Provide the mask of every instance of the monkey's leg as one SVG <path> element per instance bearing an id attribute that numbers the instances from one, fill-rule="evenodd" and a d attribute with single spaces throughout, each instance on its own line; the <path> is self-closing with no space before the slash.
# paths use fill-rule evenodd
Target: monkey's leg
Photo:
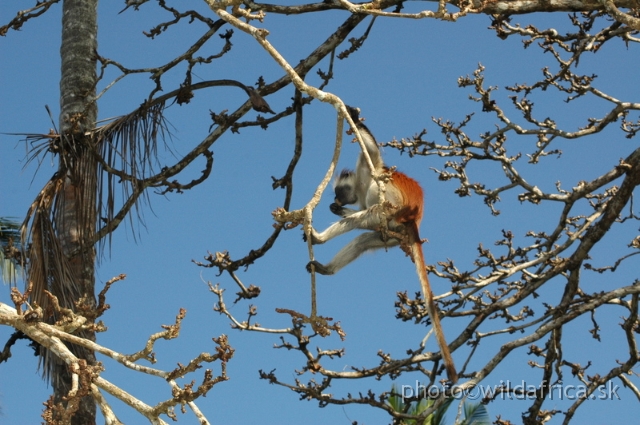
<path id="1" fill-rule="evenodd" d="M 380 226 L 380 216 L 378 213 L 379 209 L 375 206 L 366 210 L 355 212 L 333 224 L 322 232 L 318 232 L 313 228 L 311 232 L 311 238 L 312 244 L 321 244 L 335 237 L 348 232 L 354 229 L 377 230 Z"/>
<path id="2" fill-rule="evenodd" d="M 307 271 L 311 273 L 311 266 L 314 266 L 316 272 L 324 275 L 332 275 L 348 264 L 356 259 L 365 252 L 387 247 L 392 247 L 398 245 L 399 241 L 393 238 L 383 241 L 379 232 L 368 232 L 360 235 L 355 238 L 339 251 L 330 262 L 324 265 L 316 261 L 312 261 L 307 264 Z"/>

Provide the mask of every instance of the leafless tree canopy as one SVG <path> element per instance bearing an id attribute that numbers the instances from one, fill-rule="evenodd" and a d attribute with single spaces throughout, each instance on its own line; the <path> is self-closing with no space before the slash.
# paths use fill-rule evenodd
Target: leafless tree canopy
<path id="1" fill-rule="evenodd" d="M 283 189 L 281 207 L 273 211 L 274 224 L 269 237 L 242 256 L 234 257 L 216 245 L 197 266 L 214 269 L 222 276 L 222 284 L 209 284 L 216 311 L 238 331 L 277 334 L 279 350 L 299 352 L 300 363 L 296 371 L 260 371 L 261 379 L 296 392 L 300 398 L 317 400 L 320 405 L 364 404 L 386 411 L 394 423 L 427 417 L 454 393 L 466 393 L 480 384 L 521 347 L 528 349 L 529 364 L 538 374 L 521 419 L 526 424 L 542 424 L 553 418 L 569 424 L 577 409 L 604 385 L 616 381 L 632 397 L 640 398 L 637 378 L 640 281 L 615 281 L 594 291 L 582 285 L 584 275 L 613 275 L 622 264 L 637 262 L 640 240 L 633 196 L 640 181 L 640 149 L 633 144 L 640 128 L 640 102 L 617 98 L 599 89 L 597 75 L 581 74 L 580 58 L 597 53 L 609 43 L 638 44 L 640 28 L 638 2 L 629 0 L 465 1 L 423 3 L 424 11 L 407 13 L 401 0 L 378 0 L 364 3 L 336 0 L 290 6 L 237 0 L 206 0 L 207 12 L 186 9 L 183 2 L 128 0 L 122 13 L 143 13 L 148 6 L 165 10 L 169 19 L 148 29 L 146 36 L 153 39 L 186 22 L 197 22 L 203 30 L 200 39 L 170 62 L 134 69 L 118 58 L 105 57 L 99 49 L 91 55 L 98 71 L 92 88 L 103 87 L 77 113 L 62 114 L 58 132 L 26 135 L 33 146 L 32 158 L 52 153 L 64 164 L 33 201 L 22 231 L 26 253 L 12 255 L 32 272 L 26 291 L 12 290 L 13 307 L 0 303 L 0 322 L 18 332 L 1 353 L 0 362 L 9 359 L 14 341 L 24 335 L 52 352 L 67 365 L 72 387 L 64 400 L 48 400 L 44 417 L 48 424 L 68 423 L 82 397 L 91 396 L 111 423 L 120 423 L 103 395 L 104 391 L 124 401 L 154 423 L 163 423 L 162 415 L 175 416 L 174 407 L 190 408 L 203 423 L 209 423 L 197 407 L 197 399 L 226 378 L 226 364 L 235 353 L 224 335 L 213 338 L 212 354 L 205 353 L 169 372 L 140 364 L 141 359 L 153 363 L 153 342 L 177 337 L 185 311 L 178 312 L 176 322 L 150 338 L 140 352 L 127 356 L 104 347 L 79 332 L 105 329 L 98 319 L 107 308 L 106 289 L 125 276 L 114 278 L 93 302 L 77 288 L 58 287 L 71 280 L 73 261 L 95 261 L 92 246 L 105 247 L 120 224 L 137 216 L 151 190 L 164 194 L 186 192 L 209 178 L 213 165 L 212 145 L 225 134 L 249 127 L 269 129 L 269 125 L 292 115 L 296 138 L 285 175 L 273 179 L 273 189 Z M 460 197 L 481 196 L 491 214 L 500 215 L 500 199 L 515 198 L 523 205 L 555 206 L 553 220 L 523 236 L 506 228 L 490 248 L 470 238 L 460 243 L 477 244 L 477 257 L 471 268 L 457 264 L 455 258 L 427 266 L 431 276 L 445 283 L 436 297 L 460 378 L 457 386 L 446 386 L 439 352 L 410 347 L 401 359 L 380 351 L 378 364 L 336 370 L 330 360 L 345 355 L 336 338 L 347 338 L 338 321 L 324 316 L 315 301 L 315 275 L 310 275 L 311 311 L 297 312 L 284 305 L 277 311 L 290 318 L 291 326 L 279 329 L 255 322 L 263 286 L 243 284 L 239 272 L 257 263 L 273 247 L 284 230 L 300 226 L 308 235 L 314 210 L 335 171 L 342 143 L 344 119 L 353 128 L 342 99 L 328 91 L 334 76 L 334 60 L 348 60 L 366 42 L 370 29 L 381 19 L 463 20 L 470 14 L 491 15 L 491 30 L 501 39 L 520 39 L 524 49 L 543 49 L 548 60 L 537 81 L 500 87 L 510 93 L 511 104 L 497 99 L 480 63 L 474 73 L 458 78 L 458 86 L 470 93 L 469 114 L 460 122 L 435 117 L 430 125 L 439 131 L 406 130 L 415 135 L 383 144 L 418 161 L 428 155 L 445 160 L 432 171 Z M 584 140 L 606 130 L 630 140 L 618 163 L 596 178 L 585 178 L 573 187 L 544 185 L 523 173 L 563 154 L 559 141 Z M 157 155 L 171 132 L 163 112 L 170 104 L 186 105 L 199 92 L 215 90 L 223 85 L 246 93 L 246 101 L 240 108 L 211 111 L 209 134 L 169 165 L 158 166 Z M 292 205 L 294 176 L 303 146 L 303 112 L 310 103 L 326 102 L 337 110 L 334 155 L 325 177 L 306 205 Z M 320 14 L 333 9 L 347 10 L 343 23 L 299 63 L 289 64 L 269 41 L 270 15 Z M 229 78 L 193 82 L 193 67 L 212 66 L 233 48 L 231 41 L 239 32 L 248 34 L 285 72 L 278 80 L 247 82 Z M 66 248 L 61 224 L 56 219 L 69 171 L 92 174 L 81 159 L 88 155 L 98 167 L 94 193 L 81 194 L 97 214 L 82 215 L 90 222 L 83 243 Z M 101 377 L 101 364 L 81 359 L 69 345 L 111 357 L 132 371 L 159 377 L 171 386 L 173 397 L 150 406 Z M 598 341 L 603 332 L 622 334 L 627 346 L 608 348 L 616 353 L 616 361 L 593 370 L 562 353 L 567 341 L 566 325 L 585 316 L 594 327 L 585 331 Z M 392 392 L 373 392 L 363 378 L 396 378 L 409 375 L 432 387 L 446 389 L 420 418 L 394 409 L 388 401 Z M 137 73 L 149 76 L 156 85 L 139 107 L 107 122 L 84 124 L 109 89 Z M 579 128 L 565 128 L 552 116 L 539 116 L 532 99 L 559 94 L 566 102 L 597 101 L 608 106 L 600 116 L 582 118 Z M 396 319 L 429 326 L 422 293 L 397 293 Z M 10 38 L 13 29 L 25 31 L 60 0 L 47 0 L 20 12 L 0 27 L 0 35 Z M 569 12 L 567 31 L 516 24 L 516 16 L 536 12 Z M 558 383 L 583 385 L 587 392 L 561 411 L 544 401 Z M 606 265 L 593 253 L 611 231 L 628 235 L 625 246 L 604 247 L 622 254 Z M 247 317 L 236 317 L 228 310 L 224 289 L 237 286 L 235 302 L 247 305 Z M 269 105 L 269 95 L 294 86 L 295 94 L 287 107 L 277 109 Z M 619 317 L 619 326 L 602 329 L 598 321 L 604 314 Z M 185 79 L 177 86 L 167 85 L 165 75 L 180 69 Z M 564 288 L 561 298 L 536 299 L 551 286 Z M 220 51 L 205 56 L 202 47 L 211 39 L 219 40 Z M 337 381 L 349 381 L 354 390 L 346 394 L 331 390 Z M 514 390 L 506 385 L 483 398 L 485 403 Z M 195 167 L 202 172 L 198 177 L 184 180 L 181 173 Z M 191 375 L 199 384 L 178 385 L 175 379 Z M 305 80 L 312 71 L 323 81 L 314 87 Z M 217 362 L 217 370 L 198 371 L 202 363 Z M 496 425 L 519 419 L 494 417 Z M 255 120 L 245 118 L 251 109 L 259 113 Z M 477 171 L 479 166 L 492 172 L 491 177 Z M 479 124 L 483 132 L 467 130 Z M 297 170 L 296 178 L 304 178 L 304 170 Z M 384 177 L 374 176 L 383 187 Z M 113 81 L 103 81 L 116 71 Z"/>

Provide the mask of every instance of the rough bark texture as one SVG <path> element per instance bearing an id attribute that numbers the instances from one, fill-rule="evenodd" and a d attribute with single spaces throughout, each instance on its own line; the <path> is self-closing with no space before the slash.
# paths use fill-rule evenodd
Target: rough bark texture
<path id="1" fill-rule="evenodd" d="M 486 1 L 472 0 L 474 9 L 486 14 L 504 14 L 508 15 L 541 12 L 562 12 L 567 11 L 572 12 L 579 12 L 604 9 L 602 0 L 550 0 L 546 1 L 532 0 L 492 0 Z M 637 3 L 632 0 L 618 0 L 614 3 L 620 8 L 632 8 L 637 7 Z M 461 5 L 465 2 L 457 1 L 451 1 L 451 4 Z"/>
<path id="2" fill-rule="evenodd" d="M 55 221 L 57 231 L 64 254 L 67 258 L 74 281 L 68 284 L 76 286 L 71 291 L 80 296 L 85 306 L 95 307 L 94 285 L 95 261 L 94 239 L 96 220 L 97 163 L 87 145 L 90 141 L 85 132 L 95 127 L 97 108 L 95 101 L 97 32 L 97 0 L 64 0 L 63 5 L 61 56 L 60 107 L 60 127 L 63 138 L 59 172 L 65 176 L 64 189 L 58 198 Z M 51 377 L 56 402 L 60 402 L 70 389 L 70 374 L 66 364 L 53 361 Z M 90 395 L 83 398 L 71 424 L 94 424 L 96 410 L 94 402 Z M 95 353 L 75 349 L 71 350 L 90 364 L 95 364 Z M 92 332 L 82 335 L 93 340 L 96 336 Z"/>

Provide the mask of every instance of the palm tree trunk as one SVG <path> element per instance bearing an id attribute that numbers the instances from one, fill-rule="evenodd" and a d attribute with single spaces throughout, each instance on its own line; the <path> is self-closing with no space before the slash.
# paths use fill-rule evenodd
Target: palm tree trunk
<path id="1" fill-rule="evenodd" d="M 62 137 L 59 172 L 64 178 L 64 188 L 58 197 L 53 220 L 63 254 L 67 259 L 73 282 L 67 283 L 74 288 L 62 288 L 67 294 L 53 294 L 58 296 L 72 293 L 75 299 L 79 296 L 85 306 L 95 307 L 94 285 L 95 281 L 95 257 L 94 240 L 96 221 L 97 162 L 88 146 L 92 139 L 85 134 L 96 126 L 97 108 L 95 101 L 97 32 L 97 0 L 63 0 L 61 56 L 60 106 L 60 130 Z M 61 362 L 51 361 L 50 375 L 56 404 L 68 394 L 71 383 L 68 366 Z M 96 406 L 89 394 L 83 398 L 71 424 L 95 425 Z M 73 351 L 90 365 L 95 364 L 95 353 L 73 347 Z M 86 332 L 81 336 L 95 340 L 94 332 Z"/>

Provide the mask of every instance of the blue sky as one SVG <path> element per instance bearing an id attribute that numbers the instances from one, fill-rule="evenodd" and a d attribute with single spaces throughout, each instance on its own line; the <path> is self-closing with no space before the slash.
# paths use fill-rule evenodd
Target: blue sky
<path id="1" fill-rule="evenodd" d="M 232 331 L 227 319 L 211 310 L 217 298 L 208 291 L 207 280 L 225 287 L 229 306 L 237 290 L 230 277 L 193 265 L 210 252 L 228 250 L 235 259 L 260 246 L 272 231 L 271 211 L 283 204 L 284 192 L 271 190 L 271 176 L 283 176 L 294 147 L 293 117 L 261 129 L 245 128 L 238 134 L 227 134 L 212 146 L 215 163 L 210 179 L 186 194 L 150 195 L 150 206 L 145 206 L 143 220 L 117 230 L 101 261 L 97 277 L 97 290 L 112 277 L 125 272 L 127 279 L 114 285 L 107 298 L 111 308 L 103 318 L 109 330 L 97 337 L 99 343 L 124 353 L 136 352 L 162 324 L 171 324 L 180 307 L 188 309 L 180 339 L 156 343 L 157 368 L 171 369 L 204 351 L 213 352 L 212 338 L 226 333 L 236 352 L 228 367 L 229 381 L 218 385 L 197 403 L 212 423 L 388 423 L 391 419 L 382 412 L 362 406 L 329 406 L 320 410 L 315 401 L 299 401 L 296 394 L 258 379 L 258 370 L 273 370 L 284 381 L 293 382 L 306 360 L 298 353 L 272 348 L 281 341 L 275 335 Z M 430 140 L 442 141 L 431 117 L 461 121 L 469 112 L 476 112 L 468 130 L 473 137 L 493 128 L 495 117 L 481 112 L 479 104 L 467 100 L 471 90 L 457 88 L 457 77 L 473 73 L 478 63 L 485 65 L 486 85 L 501 86 L 494 96 L 514 118 L 505 85 L 538 81 L 542 68 L 556 63 L 534 45 L 524 51 L 518 38 L 499 40 L 491 30 L 488 16 L 470 16 L 453 23 L 378 18 L 365 45 L 347 60 L 335 62 L 333 82 L 326 89 L 359 108 L 379 142 L 411 136 L 426 128 Z M 318 276 L 318 313 L 339 320 L 348 337 L 344 343 L 335 337 L 313 340 L 322 349 L 346 347 L 345 356 L 326 362 L 334 370 L 376 365 L 378 349 L 401 358 L 409 347 L 416 349 L 427 329 L 394 319 L 395 293 L 420 289 L 412 266 L 399 249 L 366 255 L 333 277 Z M 427 261 L 432 264 L 452 258 L 461 269 L 472 267 L 479 242 L 488 247 L 501 237 L 501 229 L 512 229 L 519 244 L 526 244 L 526 231 L 552 231 L 561 205 L 519 204 L 516 191 L 504 193 L 495 218 L 479 196 L 460 198 L 454 193 L 456 182 L 440 182 L 431 168 L 443 169 L 444 159 L 430 156 L 411 159 L 388 148 L 384 152 L 386 161 L 420 181 L 426 192 L 425 216 L 421 228 Z M 0 39 L 0 133 L 47 133 L 52 126 L 45 105 L 58 117 L 60 6 Z M 152 41 L 141 34 L 159 22 L 171 19 L 151 3 L 119 15 L 123 2 L 102 2 L 99 7 L 99 52 L 132 68 L 160 65 L 194 42 L 205 29 L 196 23 L 180 25 Z M 275 307 L 309 312 L 308 254 L 299 228 L 283 233 L 269 254 L 238 276 L 245 283 L 261 286 L 257 321 L 266 327 L 281 328 L 291 324 Z M 557 141 L 564 155 L 547 159 L 536 168 L 521 161 L 521 173 L 544 190 L 552 190 L 558 180 L 567 188 L 606 172 L 636 147 L 614 128 L 586 139 Z M 50 391 L 37 373 L 37 361 L 22 341 L 14 346 L 11 361 L 0 365 L 0 424 L 39 423 L 42 406 Z M 35 196 L 57 168 L 53 158 L 27 164 L 25 145 L 18 136 L 0 134 L 0 216 L 22 218 Z M 294 176 L 293 208 L 301 208 L 310 198 L 328 167 L 335 137 L 335 109 L 315 101 L 305 112 L 303 156 Z M 269 41 L 294 66 L 339 26 L 348 15 L 342 11 L 301 16 L 268 15 L 262 27 L 270 29 Z M 189 105 L 169 107 L 166 115 L 173 127 L 170 147 L 180 156 L 209 134 L 209 111 L 234 110 L 245 101 L 245 94 L 234 88 L 220 88 L 198 93 Z M 598 74 L 598 88 L 628 102 L 640 99 L 638 46 L 612 42 L 596 55 L 582 57 L 579 71 Z M 231 77 L 251 86 L 261 75 L 269 83 L 284 74 L 251 37 L 235 30 L 232 52 L 211 66 L 194 68 L 194 81 Z M 602 334 L 602 343 L 589 338 L 590 321 L 585 317 L 566 326 L 564 356 L 583 365 L 592 360 L 588 374 L 607 372 L 615 359 L 625 358 L 626 343 L 619 331 Z M 551 91 L 533 96 L 538 117 L 551 116 L 572 131 L 585 122 L 585 117 L 601 115 L 608 105 L 593 99 L 566 104 L 561 96 Z M 100 119 L 126 114 L 142 102 L 154 84 L 145 76 L 127 78 L 105 94 L 99 104 Z M 103 376 L 151 405 L 170 397 L 170 387 L 163 382 L 128 370 L 104 358 L 106 369 Z M 637 398 L 621 389 L 621 400 L 590 401 L 576 412 L 576 423 L 628 422 L 637 417 Z M 527 350 L 523 347 L 491 375 L 484 385 L 496 385 L 503 381 L 539 383 L 539 371 L 527 365 Z M 637 260 L 631 258 L 614 274 L 583 273 L 584 289 L 592 292 L 630 284 L 637 276 Z M 599 266 L 612 263 L 633 236 L 626 230 L 614 230 L 593 253 Z M 488 406 L 489 414 L 518 423 L 529 401 L 496 401 Z M 335 382 L 330 392 L 337 395 L 390 389 L 390 381 Z M 506 181 L 498 165 L 479 164 L 469 168 L 471 180 L 497 186 Z M 514 22 L 567 29 L 570 20 L 562 13 L 513 17 Z M 564 287 L 564 279 L 546 285 L 531 306 L 541 314 L 544 302 L 557 303 Z M 335 220 L 328 207 L 333 194 L 326 192 L 314 216 L 315 227 L 323 228 Z M 495 346 L 480 346 L 469 368 L 482 366 L 508 338 L 495 338 Z M 352 236 L 346 236 L 316 248 L 316 258 L 326 262 Z M 0 3 L 0 21 L 5 24 L 18 10 L 33 6 L 28 0 Z M 619 329 L 620 310 L 604 307 L 598 319 L 602 329 Z M 124 423 L 145 423 L 137 413 L 114 400 L 116 413 Z M 285 108 L 293 94 L 291 87 L 266 98 L 274 110 Z M 353 166 L 358 151 L 356 146 L 345 142 L 339 168 Z M 513 149 L 531 150 L 535 138 L 510 138 Z M 444 320 L 445 331 L 451 340 L 465 323 Z M 216 54 L 224 43 L 214 37 L 202 54 Z M 230 308 L 239 319 L 245 319 L 248 303 L 242 302 Z M 432 278 L 435 294 L 451 289 L 445 280 Z M 174 71 L 163 86 L 171 90 L 184 76 Z M 199 162 L 180 178 L 185 182 L 201 173 Z M 418 376 L 406 374 L 395 383 L 414 386 Z M 567 409 L 567 401 L 553 399 L 545 408 Z M 0 288 L 0 302 L 9 303 L 9 285 Z M 193 1 L 192 7 L 213 18 L 202 2 Z M 429 3 L 410 2 L 406 10 L 433 6 Z M 321 83 L 313 70 L 306 82 L 315 86 Z M 466 357 L 464 348 L 453 354 L 459 365 Z M 4 343 L 13 330 L 2 327 L 0 341 Z M 182 423 L 195 423 L 193 416 L 177 414 Z M 164 153 L 161 167 L 174 161 L 170 153 Z M 360 37 L 369 20 L 351 34 Z M 104 81 L 117 77 L 110 71 Z M 326 59 L 319 67 L 327 71 Z"/>

